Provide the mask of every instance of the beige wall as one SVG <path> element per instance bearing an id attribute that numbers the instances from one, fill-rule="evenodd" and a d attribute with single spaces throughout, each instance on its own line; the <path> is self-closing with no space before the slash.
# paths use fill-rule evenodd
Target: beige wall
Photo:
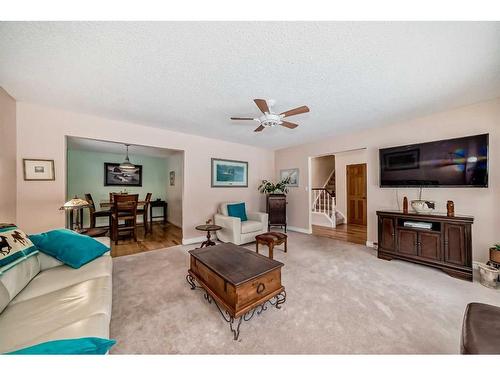
<path id="1" fill-rule="evenodd" d="M 16 101 L 11 97 L 0 87 L 0 223 L 6 222 L 11 223 L 16 223 L 16 130 Z"/>
<path id="2" fill-rule="evenodd" d="M 183 153 L 180 152 L 166 158 L 167 167 L 167 180 L 166 193 L 168 204 L 168 221 L 177 226 L 182 227 L 182 202 L 183 180 Z M 175 177 L 174 186 L 170 186 L 170 172 L 175 172 Z"/>
<path id="3" fill-rule="evenodd" d="M 336 189 L 336 209 L 340 211 L 346 218 L 347 222 L 347 185 L 346 166 L 353 164 L 362 164 L 367 162 L 367 154 L 366 150 L 357 150 L 355 151 L 345 152 L 339 153 L 335 155 L 335 163 L 336 173 L 335 177 Z"/>
<path id="4" fill-rule="evenodd" d="M 330 176 L 332 172 L 335 168 L 335 156 L 331 155 L 321 156 L 322 157 L 313 158 L 311 161 L 311 183 L 313 188 L 319 188 L 323 187 L 327 180 Z"/>
<path id="5" fill-rule="evenodd" d="M 276 170 L 298 167 L 302 176 L 308 176 L 308 158 L 312 156 L 331 154 L 353 149 L 366 148 L 368 180 L 368 240 L 377 242 L 376 221 L 376 209 L 397 209 L 396 188 L 378 188 L 378 152 L 379 148 L 485 133 L 490 133 L 489 166 L 489 188 L 429 188 L 424 190 L 423 197 L 437 202 L 437 210 L 445 212 L 446 200 L 454 200 L 456 213 L 471 215 L 475 217 L 472 234 L 473 242 L 473 260 L 484 261 L 488 259 L 488 249 L 491 244 L 500 240 L 500 98 L 494 100 L 463 107 L 450 111 L 435 114 L 402 123 L 340 135 L 319 142 L 278 150 L 275 155 L 276 163 Z M 289 202 L 287 209 L 290 226 L 309 229 L 309 191 L 303 184 L 300 188 L 291 190 L 288 198 Z M 416 199 L 418 189 L 399 189 L 399 197 L 406 195 L 411 199 Z"/>
<path id="6" fill-rule="evenodd" d="M 24 230 L 31 233 L 64 226 L 64 213 L 58 209 L 65 200 L 66 190 L 66 154 L 65 135 L 173 149 L 184 150 L 184 176 L 182 218 L 183 235 L 185 240 L 200 237 L 204 235 L 193 228 L 197 225 L 203 223 L 215 213 L 218 203 L 225 201 L 243 200 L 248 202 L 248 210 L 265 209 L 264 197 L 258 193 L 257 188 L 261 179 L 271 179 L 274 175 L 274 153 L 268 150 L 197 136 L 180 133 L 92 116 L 70 112 L 22 102 L 17 102 L 17 173 L 17 221 Z M 249 188 L 210 188 L 210 161 L 211 157 L 249 161 Z M 55 167 L 56 181 L 23 181 L 21 159 L 25 157 L 55 159 Z"/>

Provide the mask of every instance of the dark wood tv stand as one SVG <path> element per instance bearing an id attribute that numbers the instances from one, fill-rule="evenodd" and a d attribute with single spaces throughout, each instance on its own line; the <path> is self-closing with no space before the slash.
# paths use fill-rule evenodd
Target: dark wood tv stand
<path id="1" fill-rule="evenodd" d="M 440 269 L 451 276 L 471 281 L 473 277 L 472 270 L 472 257 L 471 228 L 473 221 L 473 217 L 465 216 L 457 216 L 449 217 L 444 214 L 428 214 L 406 213 L 399 211 L 377 211 L 378 221 L 378 258 L 387 260 L 399 259 L 430 266 Z M 432 229 L 425 229 L 405 227 L 404 222 L 423 222 L 432 224 Z"/>

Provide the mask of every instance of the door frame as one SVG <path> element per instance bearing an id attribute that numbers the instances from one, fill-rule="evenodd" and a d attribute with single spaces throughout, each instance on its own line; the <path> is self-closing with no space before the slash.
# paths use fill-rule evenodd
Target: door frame
<path id="1" fill-rule="evenodd" d="M 368 208 L 368 189 L 367 182 L 368 178 L 367 174 L 367 163 L 358 163 L 356 164 L 347 164 L 346 167 L 346 220 L 347 224 L 352 224 L 349 222 L 350 214 L 349 216 L 350 211 L 349 196 L 349 186 L 350 182 L 348 172 L 350 166 L 360 166 L 364 165 L 365 172 L 364 175 L 364 189 L 365 187 L 364 198 L 365 202 L 364 209 L 364 214 L 363 216 L 364 220 L 364 224 L 356 224 L 361 225 L 368 226 L 368 218 L 367 214 Z"/>

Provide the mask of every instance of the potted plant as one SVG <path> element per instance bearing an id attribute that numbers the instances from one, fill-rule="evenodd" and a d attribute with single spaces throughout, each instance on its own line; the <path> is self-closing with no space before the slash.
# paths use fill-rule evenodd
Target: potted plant
<path id="1" fill-rule="evenodd" d="M 269 194 L 267 195 L 276 194 L 287 194 L 288 192 L 288 186 L 287 186 L 290 182 L 290 177 L 288 177 L 283 179 L 276 183 L 273 183 L 267 180 L 262 180 L 262 182 L 258 188 L 259 192 L 263 194 Z"/>
<path id="2" fill-rule="evenodd" d="M 494 244 L 490 249 L 490 260 L 495 263 L 500 264 L 500 243 L 496 243 L 498 244 Z"/>

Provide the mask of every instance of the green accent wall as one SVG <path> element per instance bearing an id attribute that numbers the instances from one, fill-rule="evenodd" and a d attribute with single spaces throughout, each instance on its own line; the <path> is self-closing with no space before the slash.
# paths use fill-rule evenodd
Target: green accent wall
<path id="1" fill-rule="evenodd" d="M 121 163 L 124 159 L 124 154 L 101 153 L 90 151 L 74 150 L 68 149 L 67 156 L 67 197 L 70 198 L 76 195 L 80 198 L 84 198 L 84 193 L 91 193 L 93 198 L 96 203 L 96 210 L 100 210 L 98 203 L 104 200 L 109 200 L 109 192 L 115 192 L 126 191 L 132 194 L 139 194 L 139 199 L 144 199 L 148 192 L 152 192 L 152 200 L 159 198 L 166 200 L 166 191 L 169 180 L 167 168 L 167 159 L 163 158 L 135 155 L 130 154 L 130 162 L 143 166 L 142 187 L 118 186 L 104 186 L 104 162 Z M 88 210 L 84 209 L 84 226 L 88 226 Z M 107 225 L 107 219 L 98 218 L 97 225 Z M 154 213 L 155 216 L 161 214 L 160 211 Z"/>

